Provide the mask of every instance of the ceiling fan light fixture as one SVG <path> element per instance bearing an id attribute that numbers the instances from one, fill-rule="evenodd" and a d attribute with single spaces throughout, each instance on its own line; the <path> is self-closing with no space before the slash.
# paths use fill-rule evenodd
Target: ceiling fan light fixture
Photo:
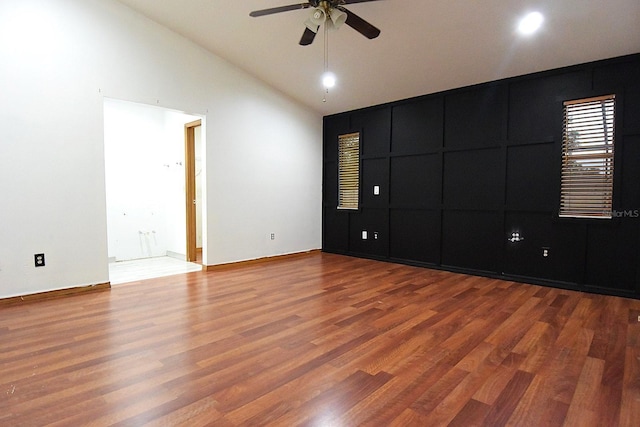
<path id="1" fill-rule="evenodd" d="M 322 74 L 322 80 L 323 86 L 327 89 L 329 89 L 334 87 L 336 83 L 336 75 L 331 72 L 328 71 Z"/>
<path id="2" fill-rule="evenodd" d="M 338 29 L 346 22 L 347 18 L 347 14 L 337 9 L 334 8 L 329 11 L 330 21 L 332 24 L 332 28 L 337 30 Z M 327 23 L 329 22 L 328 20 Z"/>
<path id="3" fill-rule="evenodd" d="M 315 25 L 319 26 L 323 24 L 326 20 L 327 16 L 325 10 L 319 7 L 312 9 L 308 19 L 308 21 L 312 22 Z"/>
<path id="4" fill-rule="evenodd" d="M 315 24 L 311 19 L 307 19 L 305 22 L 305 26 L 311 31 L 315 33 L 317 33 L 319 29 L 319 25 Z"/>

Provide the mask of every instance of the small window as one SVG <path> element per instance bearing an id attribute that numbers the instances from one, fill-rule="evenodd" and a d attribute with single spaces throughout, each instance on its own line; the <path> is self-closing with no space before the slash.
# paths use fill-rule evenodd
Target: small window
<path id="1" fill-rule="evenodd" d="M 349 133 L 351 134 L 340 135 L 338 138 L 339 163 L 338 168 L 338 209 L 358 209 L 359 205 L 359 180 L 360 158 L 360 133 Z"/>
<path id="2" fill-rule="evenodd" d="M 612 213 L 614 162 L 614 127 L 615 95 L 598 97 L 564 102 L 564 123 L 562 157 L 560 217 L 589 218 L 611 219 Z"/>

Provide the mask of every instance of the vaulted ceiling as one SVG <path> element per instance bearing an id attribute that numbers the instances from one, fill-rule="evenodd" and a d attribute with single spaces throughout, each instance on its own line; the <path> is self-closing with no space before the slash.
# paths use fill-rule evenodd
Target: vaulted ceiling
<path id="1" fill-rule="evenodd" d="M 255 18 L 249 16 L 250 11 L 296 3 L 296 0 L 118 0 L 124 4 L 191 40 L 284 93 L 325 115 L 488 81 L 628 54 L 640 52 L 640 0 L 440 0 L 382 0 L 347 5 L 348 9 L 382 30 L 379 37 L 369 40 L 346 25 L 329 35 L 329 67 L 337 76 L 337 85 L 326 94 L 320 79 L 324 66 L 324 32 L 320 30 L 312 46 L 298 45 L 310 8 Z M 539 32 L 530 36 L 522 36 L 516 30 L 519 19 L 528 11 L 542 12 L 545 20 Z"/>

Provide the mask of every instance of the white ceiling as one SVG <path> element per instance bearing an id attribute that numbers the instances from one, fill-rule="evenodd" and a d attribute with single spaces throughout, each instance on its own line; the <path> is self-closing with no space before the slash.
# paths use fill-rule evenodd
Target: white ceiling
<path id="1" fill-rule="evenodd" d="M 323 31 L 319 32 L 313 44 L 305 47 L 298 45 L 309 10 L 299 10 L 255 18 L 249 17 L 249 11 L 304 2 L 303 0 L 118 0 L 153 20 L 175 31 L 320 113 L 325 115 L 523 74 L 628 54 L 640 52 L 640 0 L 384 0 L 348 5 L 348 9 L 381 29 L 381 36 L 372 40 L 367 39 L 346 25 L 329 35 L 329 68 L 337 75 L 338 83 L 323 100 L 324 92 L 320 79 L 323 69 Z M 516 33 L 517 20 L 525 13 L 534 9 L 546 16 L 542 29 L 533 36 L 523 37 Z"/>

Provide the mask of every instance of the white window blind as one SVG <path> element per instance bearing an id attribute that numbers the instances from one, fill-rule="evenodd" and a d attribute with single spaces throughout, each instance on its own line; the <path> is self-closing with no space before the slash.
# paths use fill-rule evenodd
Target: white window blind
<path id="1" fill-rule="evenodd" d="M 560 217 L 591 218 L 611 218 L 612 212 L 614 157 L 614 128 L 615 94 L 598 97 L 564 102 L 564 124 L 562 160 Z"/>
<path id="2" fill-rule="evenodd" d="M 358 209 L 359 205 L 359 179 L 360 157 L 360 133 L 351 133 L 338 136 L 339 163 L 338 168 L 338 209 Z"/>

